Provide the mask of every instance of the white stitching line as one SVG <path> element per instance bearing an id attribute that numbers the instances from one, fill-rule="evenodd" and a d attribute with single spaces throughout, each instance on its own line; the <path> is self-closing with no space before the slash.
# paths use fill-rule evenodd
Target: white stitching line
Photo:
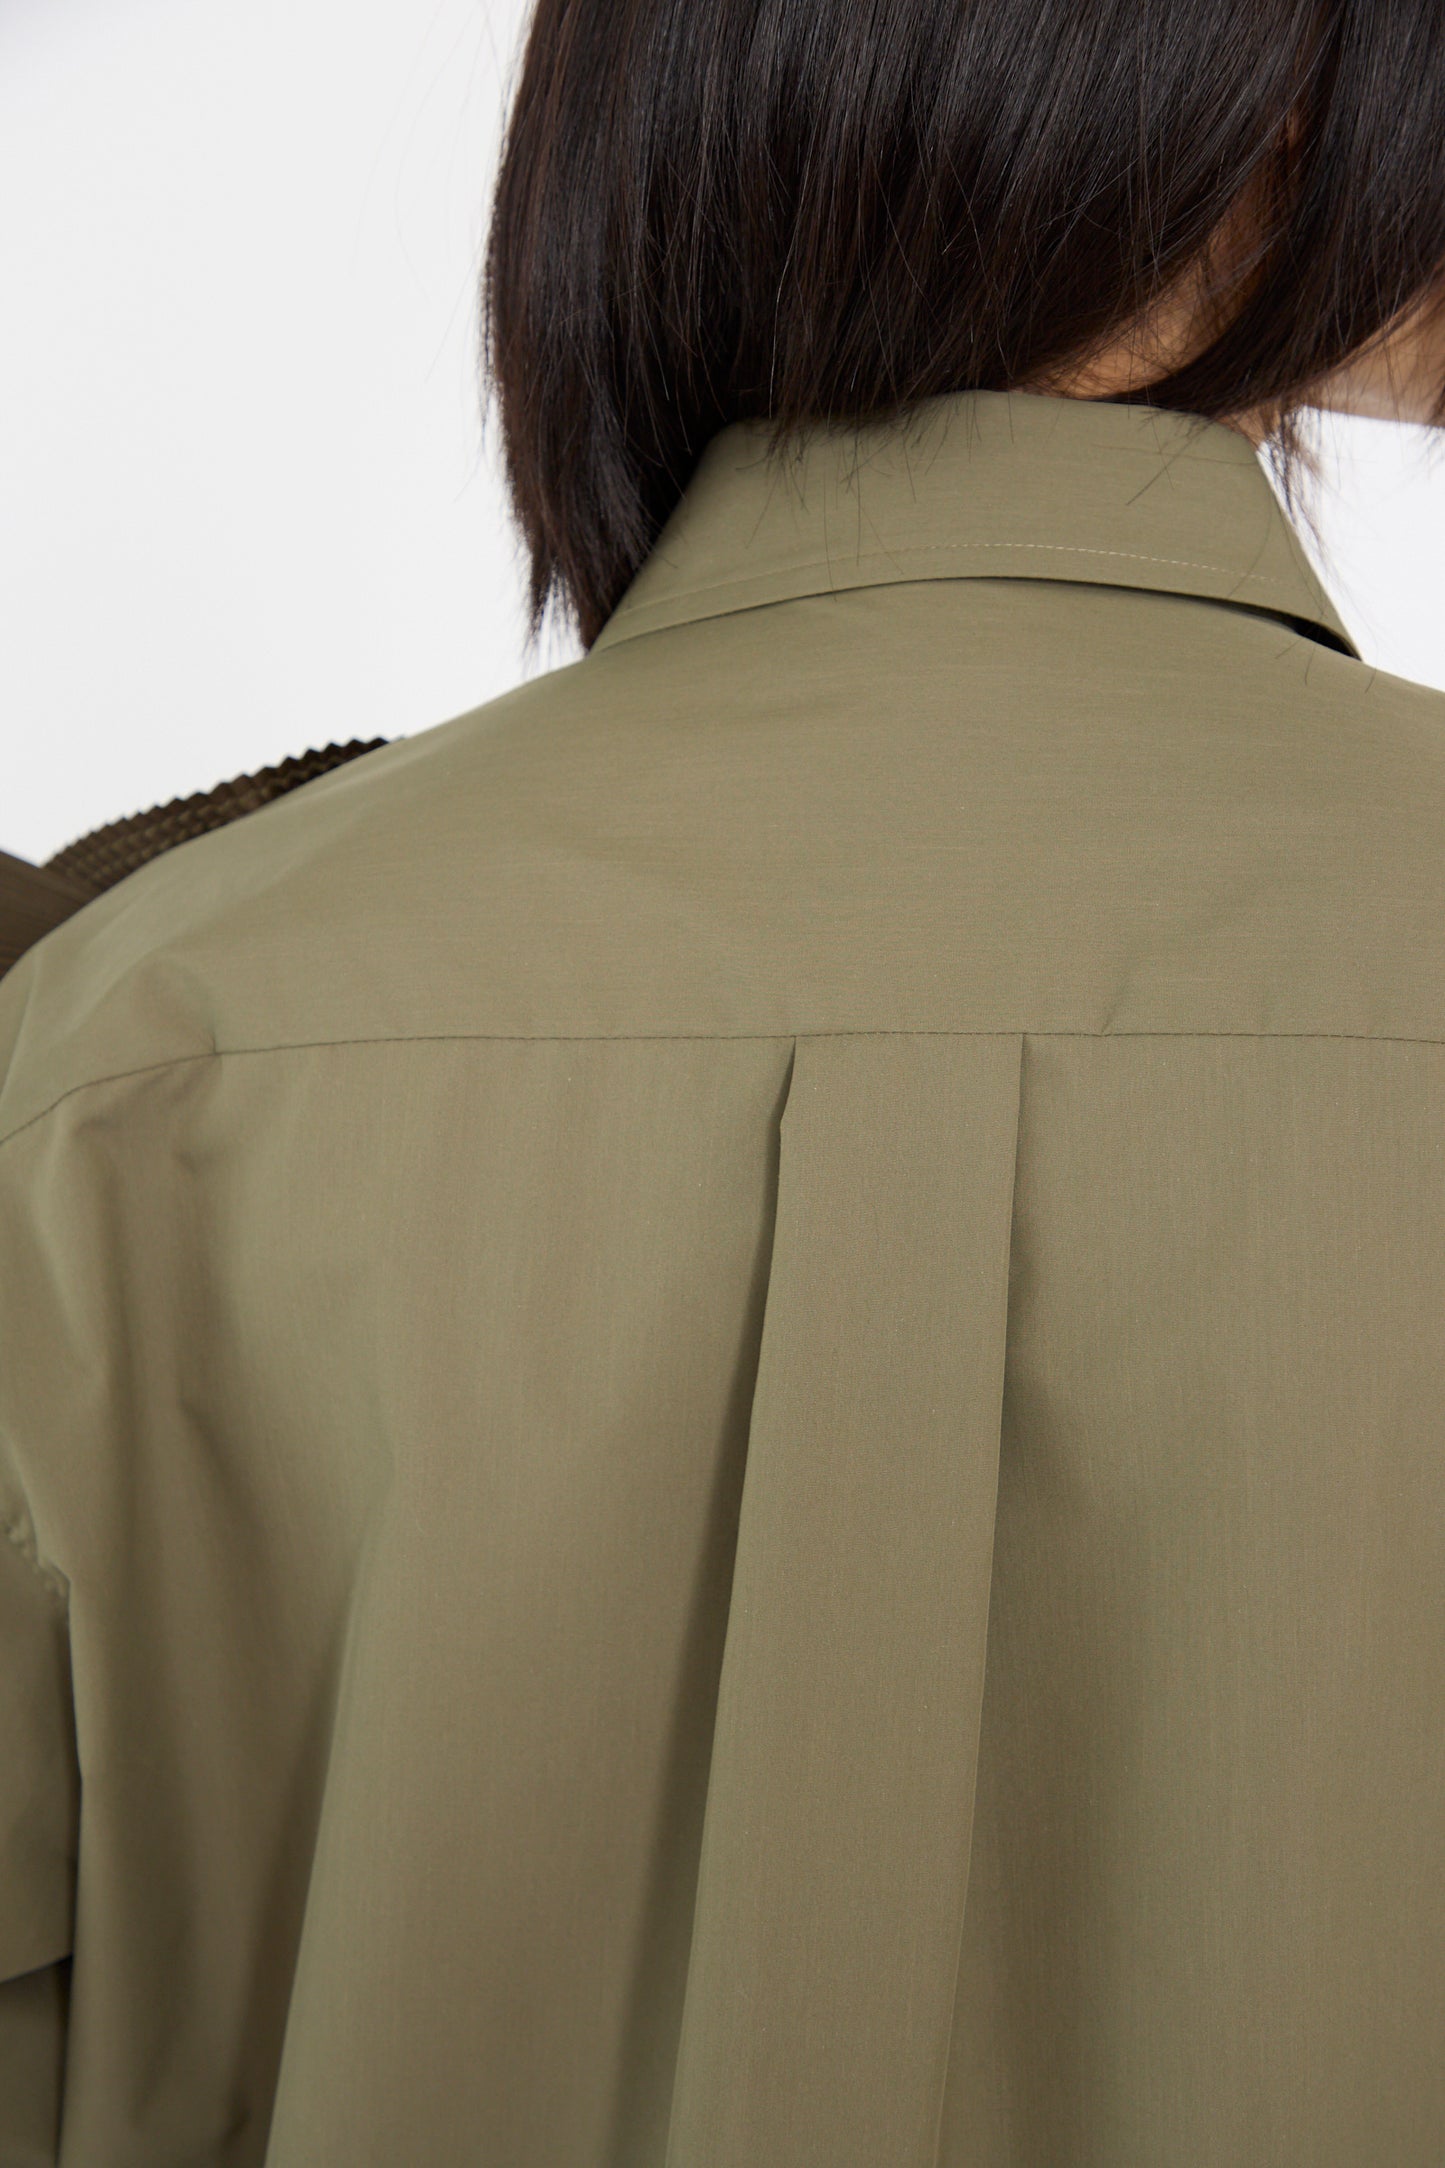
<path id="1" fill-rule="evenodd" d="M 1119 558 L 1138 562 L 1163 564 L 1227 574 L 1230 568 L 1201 561 L 1168 559 L 1143 553 L 1106 550 L 1084 545 L 1049 545 L 1009 542 L 973 542 L 929 545 L 921 544 L 902 544 L 900 554 L 906 555 L 947 550 L 1004 549 L 1020 549 L 1032 551 L 1060 551 L 1073 554 Z M 892 554 L 884 550 L 858 554 L 856 561 L 886 559 L 893 561 Z M 1272 584 L 1272 576 L 1246 572 L 1235 576 L 1243 580 L 1254 580 Z"/>
<path id="2" fill-rule="evenodd" d="M 717 594 L 782 575 L 790 577 L 824 571 L 832 578 L 836 565 L 887 563 L 896 567 L 900 560 L 922 554 L 945 552 L 956 555 L 966 551 L 1018 550 L 1092 556 L 1206 571 L 1222 576 L 1231 576 L 1240 584 L 1247 582 L 1266 585 L 1277 592 L 1280 586 L 1276 575 L 1247 572 L 1231 574 L 1230 568 L 1202 561 L 1169 559 L 1141 553 L 1106 550 L 1083 545 L 1045 545 L 1026 543 L 992 542 L 984 543 L 904 544 L 897 555 L 886 551 L 871 551 L 833 559 L 815 560 L 803 565 L 765 568 L 667 596 L 640 600 L 630 609 L 621 604 L 610 622 L 618 623 L 647 612 Z M 1286 597 L 1280 596 L 1282 606 L 1287 606 Z"/>

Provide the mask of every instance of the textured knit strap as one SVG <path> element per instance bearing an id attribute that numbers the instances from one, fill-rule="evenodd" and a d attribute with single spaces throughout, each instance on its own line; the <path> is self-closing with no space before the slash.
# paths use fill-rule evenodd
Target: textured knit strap
<path id="1" fill-rule="evenodd" d="M 63 875 L 84 885 L 92 893 L 99 893 L 163 851 L 250 812 L 339 765 L 391 742 L 384 738 L 336 744 L 287 758 L 279 764 L 228 780 L 209 791 L 194 794 L 115 821 L 84 835 L 44 862 L 42 870 Z"/>

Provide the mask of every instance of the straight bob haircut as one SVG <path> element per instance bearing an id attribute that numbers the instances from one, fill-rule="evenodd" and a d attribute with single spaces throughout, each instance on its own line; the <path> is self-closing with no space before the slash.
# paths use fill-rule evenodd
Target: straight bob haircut
<path id="1" fill-rule="evenodd" d="M 1220 421 L 1260 409 L 1270 425 L 1264 448 L 1291 512 L 1320 465 L 1299 427 L 1311 390 L 1412 311 L 1445 306 L 1445 7 L 1437 0 L 778 0 L 536 0 L 507 117 L 481 275 L 484 429 L 496 401 L 510 504 L 530 560 L 529 648 L 554 600 L 589 648 L 651 549 L 711 437 L 735 420 L 764 418 L 770 457 L 816 425 L 902 419 L 920 399 L 969 390 L 1041 389 L 1139 324 L 1164 296 L 1193 292 L 1214 339 L 1184 367 L 1120 398 Z M 1248 244 L 1215 261 L 1243 211 Z"/>

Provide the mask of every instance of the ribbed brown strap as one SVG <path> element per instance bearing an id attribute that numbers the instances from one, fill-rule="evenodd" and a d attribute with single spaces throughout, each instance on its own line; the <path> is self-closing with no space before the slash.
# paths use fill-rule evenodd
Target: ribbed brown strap
<path id="1" fill-rule="evenodd" d="M 226 781 L 211 790 L 172 801 L 90 831 L 38 866 L 0 850 L 0 977 L 39 939 L 94 897 L 169 848 L 237 819 L 339 765 L 392 742 L 381 737 L 312 749 L 270 767 Z"/>
<path id="2" fill-rule="evenodd" d="M 91 894 L 99 893 L 165 850 L 255 810 L 333 768 L 391 742 L 383 737 L 332 745 L 287 758 L 280 763 L 227 781 L 206 792 L 197 793 L 113 822 L 82 836 L 45 861 L 41 870 L 77 881 Z"/>
<path id="3" fill-rule="evenodd" d="M 91 892 L 79 882 L 0 851 L 0 977 L 10 968 L 26 950 L 90 899 Z"/>

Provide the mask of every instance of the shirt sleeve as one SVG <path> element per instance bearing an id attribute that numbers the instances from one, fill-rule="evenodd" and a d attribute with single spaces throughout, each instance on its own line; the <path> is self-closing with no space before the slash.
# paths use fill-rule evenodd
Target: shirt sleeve
<path id="1" fill-rule="evenodd" d="M 8 2168 L 47 2168 L 56 2156 L 74 1920 L 80 1789 L 73 1709 L 66 1591 L 36 1563 L 13 1499 L 0 1492 L 0 1835 L 0 2158 Z"/>

